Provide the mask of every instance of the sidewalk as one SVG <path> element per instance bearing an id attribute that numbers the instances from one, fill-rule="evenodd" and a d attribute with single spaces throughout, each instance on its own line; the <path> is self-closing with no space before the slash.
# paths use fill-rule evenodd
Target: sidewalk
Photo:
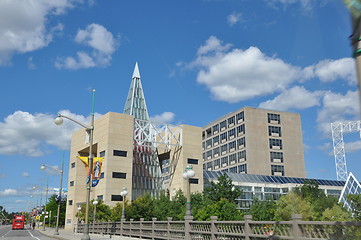
<path id="1" fill-rule="evenodd" d="M 35 229 L 42 234 L 55 239 L 64 240 L 81 240 L 81 238 L 83 234 L 81 233 L 76 233 L 62 229 L 59 228 L 59 235 L 54 235 L 55 229 L 56 228 L 50 228 L 46 227 L 45 231 L 43 231 L 42 227 L 39 229 Z M 103 240 L 107 239 L 124 240 L 139 240 L 139 238 L 133 238 L 113 235 L 113 236 L 108 235 L 94 234 L 89 234 L 91 240 Z"/>

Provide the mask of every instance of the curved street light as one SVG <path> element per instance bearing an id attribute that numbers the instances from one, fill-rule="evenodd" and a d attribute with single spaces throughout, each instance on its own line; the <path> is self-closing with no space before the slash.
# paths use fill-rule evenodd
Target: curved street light
<path id="1" fill-rule="evenodd" d="M 193 169 L 192 165 L 188 165 L 185 170 L 185 171 L 182 176 L 183 176 L 183 179 L 187 180 L 187 192 L 186 209 L 185 216 L 190 216 L 192 215 L 191 210 L 190 190 L 190 183 L 189 179 L 194 177 L 195 175 L 195 173 Z"/>
<path id="2" fill-rule="evenodd" d="M 60 170 L 54 167 L 44 164 L 39 168 L 42 170 L 46 170 L 44 169 L 49 168 L 60 173 L 60 182 L 59 195 L 58 206 L 57 213 L 56 226 L 55 230 L 54 235 L 59 235 L 59 227 L 60 209 L 61 201 L 62 189 L 62 185 L 64 169 L 64 158 L 62 164 L 62 169 Z M 45 230 L 45 224 L 44 226 L 44 232 Z"/>
<path id="3" fill-rule="evenodd" d="M 122 195 L 123 201 L 122 214 L 121 218 L 124 219 L 125 219 L 125 199 L 128 193 L 127 188 L 123 188 L 121 192 L 120 193 L 121 197 Z"/>
<path id="4" fill-rule="evenodd" d="M 85 128 L 89 135 L 89 145 L 90 143 L 89 150 L 88 161 L 89 169 L 87 177 L 86 196 L 86 202 L 85 217 L 84 228 L 84 232 L 81 238 L 81 240 L 90 240 L 89 231 L 89 207 L 91 191 L 91 177 L 93 166 L 93 160 L 92 149 L 93 143 L 94 121 L 94 100 L 95 90 L 93 89 L 92 105 L 91 124 L 90 126 L 85 125 L 70 117 L 63 115 L 59 113 L 57 117 L 54 121 L 56 125 L 61 125 L 63 122 L 63 118 L 65 118 L 71 121 L 76 123 L 84 128 Z"/>

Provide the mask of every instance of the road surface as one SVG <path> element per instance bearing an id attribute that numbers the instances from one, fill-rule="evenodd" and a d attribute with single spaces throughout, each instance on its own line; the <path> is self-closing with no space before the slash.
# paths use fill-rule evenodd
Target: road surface
<path id="1" fill-rule="evenodd" d="M 3 240 L 54 240 L 54 238 L 48 237 L 41 234 L 41 233 L 26 226 L 26 228 L 22 230 L 13 230 L 11 229 L 11 225 L 0 225 L 0 239 Z"/>

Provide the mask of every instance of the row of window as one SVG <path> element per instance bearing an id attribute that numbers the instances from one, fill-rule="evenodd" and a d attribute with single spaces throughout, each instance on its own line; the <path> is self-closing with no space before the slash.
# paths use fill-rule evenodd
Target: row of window
<path id="1" fill-rule="evenodd" d="M 219 123 L 214 125 L 203 132 L 203 139 L 207 138 L 217 133 L 225 130 L 225 129 L 233 127 L 236 124 L 240 123 L 244 121 L 244 113 L 242 110 L 242 112 L 235 114 L 237 115 L 232 116 L 225 120 Z"/>
<path id="2" fill-rule="evenodd" d="M 218 157 L 222 155 L 226 155 L 226 154 L 240 149 L 245 148 L 246 144 L 244 136 L 243 138 L 233 141 L 227 144 L 225 144 L 215 148 L 203 153 L 203 158 L 205 161 L 210 159 Z"/>
<path id="3" fill-rule="evenodd" d="M 122 179 L 126 179 L 127 177 L 127 173 L 121 172 L 112 172 L 112 178 Z M 72 186 L 74 186 L 74 181 L 70 181 L 69 184 L 70 188 Z M 100 179 L 103 179 L 104 177 L 104 172 L 102 172 L 100 176 Z"/>
<path id="4" fill-rule="evenodd" d="M 207 171 L 215 170 L 232 165 L 246 161 L 246 150 L 244 150 L 237 153 L 231 154 L 229 156 L 225 156 L 221 158 L 217 159 L 214 160 L 204 164 L 203 166 L 204 170 L 209 170 Z"/>

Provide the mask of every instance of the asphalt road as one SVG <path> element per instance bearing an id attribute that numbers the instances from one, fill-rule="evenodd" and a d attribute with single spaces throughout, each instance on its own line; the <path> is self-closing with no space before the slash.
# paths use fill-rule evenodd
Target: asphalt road
<path id="1" fill-rule="evenodd" d="M 54 240 L 54 238 L 48 237 L 43 235 L 37 231 L 31 229 L 26 226 L 26 228 L 22 230 L 13 230 L 11 229 L 11 225 L 5 225 L 0 226 L 0 239 L 3 240 Z"/>

